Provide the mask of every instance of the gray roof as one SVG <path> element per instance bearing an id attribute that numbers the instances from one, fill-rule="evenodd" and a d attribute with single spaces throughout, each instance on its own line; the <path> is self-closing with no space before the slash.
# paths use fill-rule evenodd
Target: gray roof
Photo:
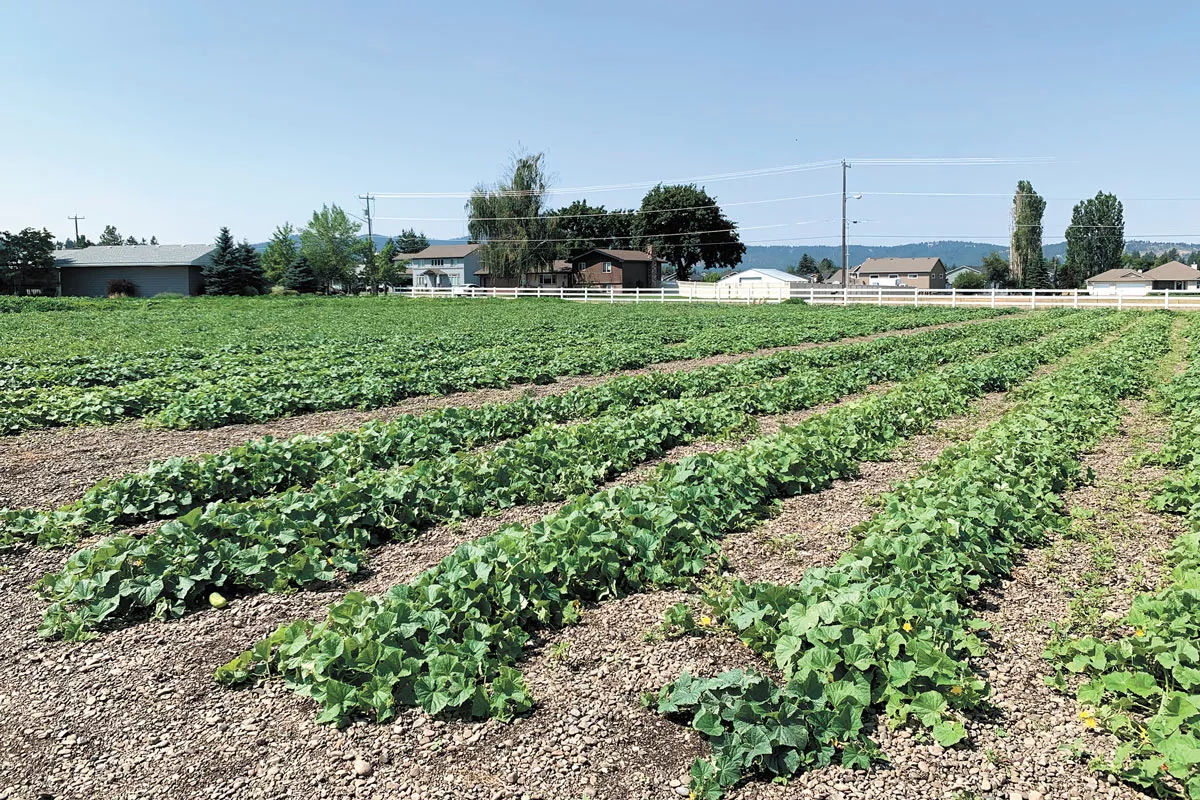
<path id="1" fill-rule="evenodd" d="M 148 266 L 204 266 L 210 263 L 210 255 L 216 248 L 210 244 L 191 244 L 187 245 L 144 245 L 92 246 L 81 249 L 55 251 L 56 267 Z"/>
<path id="2" fill-rule="evenodd" d="M 721 280 L 723 282 L 740 276 L 752 274 L 792 283 L 804 283 L 809 282 L 808 278 L 792 274 L 778 269 L 762 268 L 753 268 L 738 272 L 732 273 Z"/>
<path id="3" fill-rule="evenodd" d="M 859 267 L 852 268 L 852 272 L 864 274 L 897 273 L 903 272 L 918 273 L 932 273 L 936 265 L 940 264 L 940 259 L 935 257 L 922 257 L 918 258 L 867 258 Z"/>
<path id="4" fill-rule="evenodd" d="M 580 255 L 578 258 L 586 257 L 592 253 L 601 253 L 615 261 L 628 262 L 649 262 L 659 260 L 645 251 L 640 250 L 596 248 Z"/>
<path id="5" fill-rule="evenodd" d="M 419 259 L 450 258 L 462 258 L 476 251 L 481 246 L 477 244 L 445 245 L 432 245 L 418 252 L 397 255 L 395 260 L 400 261 Z"/>

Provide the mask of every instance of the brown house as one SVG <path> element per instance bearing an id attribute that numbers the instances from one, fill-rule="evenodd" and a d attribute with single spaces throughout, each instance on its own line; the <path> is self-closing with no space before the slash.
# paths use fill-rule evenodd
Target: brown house
<path id="1" fill-rule="evenodd" d="M 926 289 L 943 289 L 947 288 L 945 267 L 939 258 L 868 258 L 861 265 L 851 268 L 847 284 L 855 286 L 899 286 Z M 827 282 L 840 284 L 841 274 L 839 269 Z"/>
<path id="2" fill-rule="evenodd" d="M 590 286 L 621 288 L 648 288 L 661 286 L 662 260 L 640 250 L 594 249 L 576 257 L 573 265 L 580 284 Z"/>

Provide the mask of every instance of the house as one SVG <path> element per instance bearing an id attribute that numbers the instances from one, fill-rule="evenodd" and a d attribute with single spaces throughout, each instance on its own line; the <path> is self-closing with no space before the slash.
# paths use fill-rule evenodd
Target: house
<path id="1" fill-rule="evenodd" d="M 108 295 L 110 282 L 120 280 L 132 282 L 136 296 L 146 297 L 162 293 L 197 295 L 203 292 L 203 268 L 211 263 L 211 255 L 216 248 L 210 244 L 185 245 L 143 245 L 91 246 L 80 249 L 55 251 L 56 263 L 60 277 L 60 294 L 67 296 L 82 296 L 103 297 Z"/>
<path id="2" fill-rule="evenodd" d="M 1143 272 L 1126 269 L 1111 269 L 1087 279 L 1086 284 L 1090 294 L 1098 296 L 1143 296 L 1153 291 L 1175 290 L 1193 290 L 1200 289 L 1200 270 L 1177 261 L 1173 261 Z"/>
<path id="3" fill-rule="evenodd" d="M 717 282 L 720 286 L 727 287 L 733 291 L 744 289 L 760 294 L 774 294 L 781 290 L 786 292 L 793 286 L 811 283 L 811 277 L 795 275 L 778 269 L 763 269 L 753 268 L 729 274 Z"/>
<path id="4" fill-rule="evenodd" d="M 398 255 L 395 260 L 399 262 L 407 262 L 407 272 L 413 277 L 413 286 L 417 288 L 444 287 L 479 284 L 476 276 L 481 266 L 480 261 L 479 244 L 455 244 L 453 245 L 433 245 L 415 253 Z"/>
<path id="5" fill-rule="evenodd" d="M 526 286 L 557 287 L 572 287 L 576 285 L 576 269 L 572 262 L 561 260 L 556 260 L 542 268 L 528 270 L 525 275 L 523 283 L 515 277 L 505 278 L 493 277 L 488 267 L 484 265 L 475 271 L 481 287 L 510 287 L 519 285 Z"/>
<path id="6" fill-rule="evenodd" d="M 851 269 L 850 280 L 851 285 L 890 286 L 900 286 L 924 289 L 947 289 L 946 269 L 939 258 L 868 258 L 860 266 Z"/>
<path id="7" fill-rule="evenodd" d="M 661 286 L 663 261 L 646 252 L 638 250 L 594 249 L 572 259 L 581 285 L 618 288 L 647 288 Z"/>
<path id="8" fill-rule="evenodd" d="M 959 265 L 947 269 L 945 273 L 945 281 L 947 286 L 953 286 L 955 279 L 960 275 L 967 273 L 971 273 L 983 275 L 983 271 L 981 267 L 966 265 Z"/>

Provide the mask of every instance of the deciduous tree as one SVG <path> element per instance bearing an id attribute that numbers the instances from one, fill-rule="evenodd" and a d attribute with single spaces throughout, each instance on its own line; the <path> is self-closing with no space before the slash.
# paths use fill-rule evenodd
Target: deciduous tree
<path id="1" fill-rule="evenodd" d="M 1011 286 L 1010 263 L 998 251 L 993 251 L 981 259 L 981 265 L 986 283 L 997 288 L 1005 288 Z"/>
<path id="2" fill-rule="evenodd" d="M 1023 288 L 1043 288 L 1048 285 L 1043 264 L 1043 216 L 1046 205 L 1046 200 L 1036 193 L 1029 181 L 1022 180 L 1018 182 L 1013 205 L 1013 230 L 1010 245 L 1010 274 L 1012 282 Z"/>
<path id="3" fill-rule="evenodd" d="M 659 185 L 647 193 L 634 220 L 634 230 L 637 245 L 643 249 L 653 247 L 654 255 L 676 266 L 679 281 L 689 279 L 694 268 L 701 263 L 707 269 L 733 268 L 741 262 L 746 250 L 737 233 L 737 226 L 722 213 L 714 198 L 693 184 L 681 185 Z"/>
<path id="4" fill-rule="evenodd" d="M 0 293 L 25 294 L 35 290 L 42 292 L 54 291 L 56 286 L 54 238 L 49 231 L 27 228 L 17 233 L 0 230 Z"/>
<path id="5" fill-rule="evenodd" d="M 494 278 L 523 280 L 528 272 L 553 262 L 558 254 L 558 243 L 553 241 L 559 228 L 559 220 L 548 213 L 549 178 L 545 170 L 544 155 L 518 152 L 499 181 L 492 185 L 478 185 L 465 206 L 469 216 L 468 229 L 472 239 L 481 243 L 480 260 Z"/>
<path id="6" fill-rule="evenodd" d="M 362 258 L 363 247 L 358 237 L 361 225 L 349 217 L 343 209 L 335 205 L 324 205 L 320 211 L 314 211 L 310 222 L 300 233 L 301 242 L 300 251 L 308 260 L 314 273 L 327 290 L 335 282 L 349 283 L 354 279 L 355 271 Z"/>
<path id="7" fill-rule="evenodd" d="M 568 206 L 549 213 L 559 221 L 556 238 L 560 240 L 558 250 L 561 258 L 571 260 L 592 249 L 604 248 L 629 249 L 633 247 L 633 219 L 636 212 L 620 209 L 610 212 L 602 205 L 590 206 L 586 200 L 578 200 Z"/>
<path id="8" fill-rule="evenodd" d="M 261 256 L 261 263 L 265 278 L 272 284 L 279 283 L 284 274 L 295 260 L 299 252 L 299 246 L 295 237 L 295 230 L 289 221 L 276 227 L 268 244 Z"/>
<path id="9" fill-rule="evenodd" d="M 1073 209 L 1071 222 L 1066 231 L 1067 246 L 1065 263 L 1060 273 L 1059 288 L 1080 288 L 1088 278 L 1107 270 L 1120 267 L 1124 250 L 1124 224 L 1122 203 L 1113 195 L 1098 191 L 1096 197 L 1079 202 Z"/>

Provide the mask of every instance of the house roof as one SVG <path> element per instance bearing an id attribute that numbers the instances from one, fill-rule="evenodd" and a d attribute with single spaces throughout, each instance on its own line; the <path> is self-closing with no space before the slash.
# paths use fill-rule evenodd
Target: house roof
<path id="1" fill-rule="evenodd" d="M 1142 277 L 1149 280 L 1172 281 L 1191 281 L 1200 280 L 1200 270 L 1178 261 L 1171 261 L 1142 273 Z"/>
<path id="2" fill-rule="evenodd" d="M 863 274 L 896 273 L 932 273 L 935 267 L 941 263 L 939 258 L 933 257 L 923 257 L 919 258 L 868 258 L 859 266 L 852 268 L 852 272 Z"/>
<path id="3" fill-rule="evenodd" d="M 730 281 L 746 275 L 753 275 L 791 283 L 804 283 L 809 282 L 807 278 L 776 269 L 764 268 L 753 268 L 737 272 L 735 272 L 722 278 L 720 282 Z"/>
<path id="4" fill-rule="evenodd" d="M 661 260 L 654 257 L 644 251 L 639 250 L 617 249 L 607 249 L 597 248 L 580 255 L 578 259 L 596 252 L 604 255 L 615 261 L 628 262 L 648 262 Z"/>
<path id="5" fill-rule="evenodd" d="M 419 259 L 450 258 L 462 258 L 474 252 L 481 246 L 477 243 L 472 244 L 440 245 L 432 245 L 418 252 L 401 254 L 394 258 L 398 261 L 405 261 Z"/>
<path id="6" fill-rule="evenodd" d="M 1111 269 L 1091 277 L 1086 280 L 1087 283 L 1098 282 L 1145 282 L 1153 280 L 1153 278 L 1148 277 L 1148 273 L 1140 273 L 1133 270 L 1123 269 Z"/>
<path id="7" fill-rule="evenodd" d="M 981 274 L 983 271 L 981 267 L 970 265 L 960 265 L 952 267 L 947 267 L 946 270 L 948 276 L 953 273 L 959 273 L 965 271 L 969 271 Z"/>
<path id="8" fill-rule="evenodd" d="M 80 249 L 54 251 L 56 267 L 152 266 L 205 266 L 211 262 L 210 254 L 216 249 L 212 244 L 191 244 L 187 245 L 143 245 L 91 246 Z"/>

